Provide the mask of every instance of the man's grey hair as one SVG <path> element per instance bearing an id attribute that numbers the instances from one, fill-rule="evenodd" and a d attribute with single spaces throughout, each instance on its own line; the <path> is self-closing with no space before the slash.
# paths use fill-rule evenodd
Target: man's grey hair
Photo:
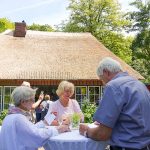
<path id="1" fill-rule="evenodd" d="M 106 57 L 100 61 L 99 64 L 98 68 L 97 69 L 97 74 L 98 76 L 103 75 L 103 71 L 106 70 L 110 71 L 112 73 L 116 73 L 122 71 L 122 68 L 119 62 L 115 60 L 110 57 Z"/>
<path id="2" fill-rule="evenodd" d="M 20 86 L 16 87 L 13 91 L 11 95 L 11 97 L 14 102 L 15 106 L 18 106 L 21 102 L 21 100 L 28 100 L 35 97 L 36 90 L 26 86 Z"/>

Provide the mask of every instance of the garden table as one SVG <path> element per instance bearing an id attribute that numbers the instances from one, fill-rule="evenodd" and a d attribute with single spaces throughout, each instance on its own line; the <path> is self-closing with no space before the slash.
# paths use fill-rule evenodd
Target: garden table
<path id="1" fill-rule="evenodd" d="M 62 133 L 56 136 L 50 138 L 48 142 L 44 145 L 45 150 L 104 150 L 107 145 L 108 145 L 107 142 L 103 141 L 95 141 L 89 138 L 83 136 L 79 134 L 79 130 L 71 130 L 73 131 L 69 132 Z"/>

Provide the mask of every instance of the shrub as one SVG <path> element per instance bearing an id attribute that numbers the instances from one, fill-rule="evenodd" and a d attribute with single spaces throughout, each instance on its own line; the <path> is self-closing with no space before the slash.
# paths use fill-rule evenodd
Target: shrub
<path id="1" fill-rule="evenodd" d="M 82 111 L 84 114 L 84 122 L 87 123 L 92 123 L 93 121 L 93 116 L 96 110 L 96 104 L 92 104 L 87 101 L 89 100 L 84 100 L 82 104 Z"/>
<path id="2" fill-rule="evenodd" d="M 4 109 L 6 110 L 3 110 L 0 114 L 0 125 L 2 125 L 3 120 L 7 114 L 8 112 L 8 110 Z"/>

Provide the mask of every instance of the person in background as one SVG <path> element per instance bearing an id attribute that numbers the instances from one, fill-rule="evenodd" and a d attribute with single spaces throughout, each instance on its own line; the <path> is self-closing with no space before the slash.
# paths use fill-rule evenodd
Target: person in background
<path id="1" fill-rule="evenodd" d="M 44 97 L 43 93 L 41 94 L 40 95 L 38 99 L 34 104 L 33 102 L 32 109 L 36 109 L 42 101 Z M 22 81 L 24 82 L 20 85 L 23 86 L 31 87 L 30 83 L 26 81 Z"/>
<path id="2" fill-rule="evenodd" d="M 29 111 L 32 107 L 33 103 L 34 103 L 36 90 L 26 86 L 19 86 L 14 89 L 11 96 L 14 101 L 14 105 L 16 106 L 9 110 L 8 114 L 5 118 L 3 122 L 1 130 L 0 143 L 0 150 L 37 150 L 39 146 L 40 147 L 44 145 L 49 139 L 51 137 L 63 132 L 69 131 L 69 127 L 67 125 L 63 125 L 55 127 L 54 126 L 50 126 L 47 128 L 45 127 L 51 123 L 46 119 L 35 124 L 34 124 L 27 119 Z"/>
<path id="3" fill-rule="evenodd" d="M 119 62 L 109 57 L 103 59 L 100 63 L 98 67 L 97 72 L 98 77 L 102 80 L 105 85 L 103 96 L 99 106 L 94 116 L 94 120 L 98 122 L 98 126 L 95 128 L 90 128 L 85 125 L 80 125 L 80 134 L 84 135 L 95 140 L 102 140 L 104 141 L 110 139 L 111 150 L 150 150 L 150 119 L 149 115 L 150 109 L 150 93 L 144 84 L 136 79 L 130 76 L 127 72 L 123 72 L 121 66 Z"/>
<path id="4" fill-rule="evenodd" d="M 53 102 L 50 100 L 50 95 L 46 94 L 44 97 L 44 101 L 42 101 L 42 103 L 40 105 L 42 109 L 41 115 L 41 119 L 43 119 L 47 113 L 48 111 L 49 110 L 50 110 Z"/>
<path id="5" fill-rule="evenodd" d="M 30 109 L 31 116 L 30 121 L 34 123 L 40 121 L 41 119 L 41 112 L 42 108 L 40 108 L 40 103 L 43 101 L 44 95 L 42 92 L 39 96 L 38 100 L 32 104 L 31 111 Z M 23 86 L 31 87 L 30 83 L 26 81 L 22 81 L 24 82 L 20 85 Z M 36 113 L 35 111 L 36 109 Z"/>
<path id="6" fill-rule="evenodd" d="M 42 120 L 42 112 L 43 106 L 41 104 L 44 100 L 44 93 L 42 90 L 41 92 L 38 99 L 36 103 L 33 104 L 38 104 L 35 109 L 36 117 L 36 122 L 40 122 L 38 121 Z M 40 102 L 40 103 L 39 104 L 39 102 Z"/>
<path id="7" fill-rule="evenodd" d="M 51 124 L 53 125 L 57 125 L 60 123 L 56 122 L 63 116 L 66 116 L 66 122 L 69 122 L 68 118 L 70 114 L 77 113 L 80 115 L 81 121 L 82 123 L 84 120 L 84 116 L 77 101 L 75 99 L 71 99 L 71 97 L 74 93 L 74 87 L 73 83 L 66 81 L 62 81 L 59 85 L 57 90 L 56 92 L 59 97 L 59 99 L 57 101 L 53 102 L 51 109 L 51 110 L 48 111 L 51 112 L 55 114 L 56 116 L 56 120 Z"/>

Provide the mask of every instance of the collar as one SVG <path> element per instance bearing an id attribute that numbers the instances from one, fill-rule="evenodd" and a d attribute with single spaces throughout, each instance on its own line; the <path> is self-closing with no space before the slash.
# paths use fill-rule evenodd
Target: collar
<path id="1" fill-rule="evenodd" d="M 120 77 L 128 76 L 128 73 L 126 72 L 119 72 L 119 73 L 115 75 L 112 79 L 113 80 Z"/>

